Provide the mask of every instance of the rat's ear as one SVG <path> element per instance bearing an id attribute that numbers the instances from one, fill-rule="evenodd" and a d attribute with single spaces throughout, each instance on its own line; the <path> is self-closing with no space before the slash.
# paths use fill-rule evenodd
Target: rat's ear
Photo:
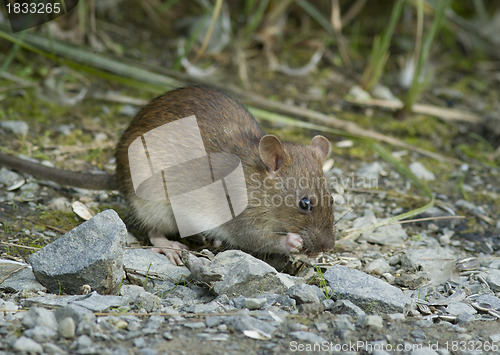
<path id="1" fill-rule="evenodd" d="M 276 136 L 272 135 L 266 135 L 261 138 L 259 145 L 259 151 L 260 157 L 263 162 L 266 166 L 268 170 L 271 174 L 279 170 L 283 164 L 285 156 L 282 144 L 280 140 Z"/>
<path id="2" fill-rule="evenodd" d="M 316 135 L 311 141 L 310 147 L 315 151 L 320 160 L 320 161 L 324 161 L 330 152 L 331 148 L 330 141 L 329 143 L 328 139 L 323 136 L 319 135 Z"/>

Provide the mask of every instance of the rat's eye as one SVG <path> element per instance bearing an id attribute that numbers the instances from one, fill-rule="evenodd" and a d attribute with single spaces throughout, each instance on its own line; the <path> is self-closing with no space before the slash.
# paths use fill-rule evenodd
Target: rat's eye
<path id="1" fill-rule="evenodd" d="M 301 209 L 308 212 L 312 210 L 312 206 L 311 202 L 308 197 L 304 197 L 299 201 L 298 205 Z"/>

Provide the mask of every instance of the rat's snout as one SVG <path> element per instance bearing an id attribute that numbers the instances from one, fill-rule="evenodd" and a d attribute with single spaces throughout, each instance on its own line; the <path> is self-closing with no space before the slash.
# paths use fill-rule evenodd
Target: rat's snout
<path id="1" fill-rule="evenodd" d="M 318 249 L 323 252 L 327 252 L 334 248 L 335 242 L 335 234 L 333 230 L 332 232 L 325 235 L 319 238 L 318 245 Z"/>
<path id="2" fill-rule="evenodd" d="M 335 235 L 333 232 L 329 237 L 322 241 L 320 243 L 319 247 L 322 252 L 327 252 L 334 248 L 335 242 Z"/>
<path id="3" fill-rule="evenodd" d="M 309 238 L 305 238 L 305 250 L 306 254 L 312 255 L 316 254 L 320 252 L 327 252 L 334 248 L 335 242 L 335 231 L 333 230 L 326 232 L 324 230 L 316 229 L 317 228 L 310 230 L 307 234 Z"/>

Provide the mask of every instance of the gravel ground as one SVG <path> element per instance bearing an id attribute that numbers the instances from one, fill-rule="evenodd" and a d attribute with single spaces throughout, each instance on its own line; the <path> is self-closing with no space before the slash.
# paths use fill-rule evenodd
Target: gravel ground
<path id="1" fill-rule="evenodd" d="M 364 182 L 360 185 L 335 189 L 338 241 L 335 252 L 314 260 L 297 257 L 293 263 L 285 259 L 270 259 L 266 262 L 240 251 L 226 251 L 214 255 L 207 251 L 204 256 L 183 255 L 186 266 L 173 266 L 165 258 L 146 249 L 124 249 L 125 245 L 136 245 L 118 215 L 111 210 L 101 213 L 30 257 L 31 269 L 24 264 L 0 263 L 0 334 L 4 340 L 0 344 L 0 353 L 150 354 L 225 353 L 371 353 L 433 354 L 498 352 L 500 344 L 500 300 L 499 219 L 491 226 L 485 219 L 492 218 L 484 206 L 438 194 L 436 206 L 419 216 L 431 220 L 404 224 L 392 224 L 374 229 L 368 227 L 404 211 L 384 193 L 360 193 L 375 181 L 386 190 L 390 187 L 402 194 L 409 193 L 410 186 L 384 162 L 362 163 L 351 178 Z M 66 210 L 72 203 L 65 197 L 53 197 L 60 187 L 0 168 L 2 210 L 5 215 L 18 205 L 17 216 L 25 216 L 39 208 L 37 200 L 54 198 L 50 204 Z M 465 222 L 461 219 L 438 219 L 438 217 L 462 214 L 477 221 L 484 232 L 480 238 L 465 238 L 459 233 Z M 114 194 L 76 190 L 71 194 L 102 204 L 121 203 Z M 469 188 L 498 194 L 498 187 L 476 177 L 471 179 Z M 23 232 L 48 242 L 53 241 L 54 231 L 32 229 Z M 411 169 L 422 178 L 432 179 L 432 173 L 420 164 L 414 164 Z M 346 174 L 335 166 L 327 174 L 345 182 Z M 95 267 L 91 277 L 82 281 L 77 276 Z M 93 234 L 99 236 L 90 249 L 88 242 Z M 348 203 L 348 195 L 363 202 L 358 204 Z M 114 269 L 106 266 L 106 258 L 113 260 Z M 99 280 L 116 280 L 105 287 Z M 499 171 L 489 171 L 494 177 Z"/>

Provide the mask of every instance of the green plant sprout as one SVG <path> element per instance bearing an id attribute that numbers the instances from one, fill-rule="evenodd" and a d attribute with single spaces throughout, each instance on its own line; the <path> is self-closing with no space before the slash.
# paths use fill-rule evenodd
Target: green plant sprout
<path id="1" fill-rule="evenodd" d="M 361 85 L 365 90 L 370 91 L 378 82 L 382 74 L 385 65 L 389 57 L 389 52 L 388 54 L 389 47 L 394 31 L 396 25 L 401 15 L 405 1 L 403 0 L 397 0 L 393 7 L 387 28 L 382 36 L 377 36 L 374 40 L 369 62 L 362 75 L 361 81 Z"/>

